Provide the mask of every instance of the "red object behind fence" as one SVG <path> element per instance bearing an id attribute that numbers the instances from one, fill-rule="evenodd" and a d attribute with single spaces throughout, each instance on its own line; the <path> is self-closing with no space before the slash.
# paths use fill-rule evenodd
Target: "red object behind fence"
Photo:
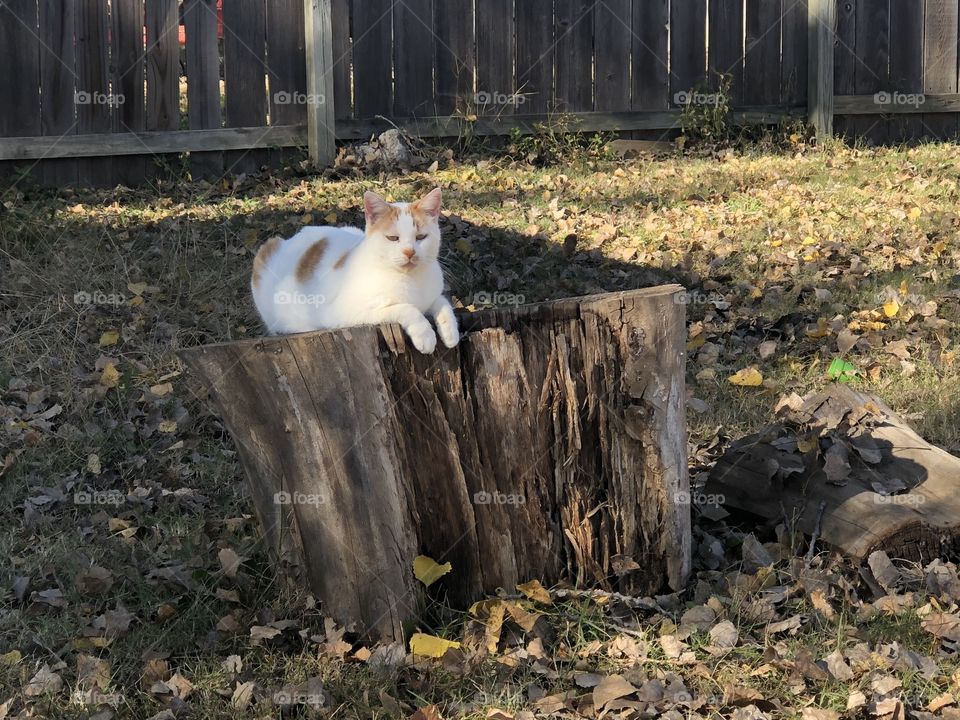
<path id="1" fill-rule="evenodd" d="M 218 25 L 217 29 L 218 39 L 223 39 L 224 35 L 223 18 L 223 0 L 217 0 L 217 15 Z M 179 26 L 179 42 L 181 46 L 184 46 L 186 42 L 186 33 L 185 26 L 181 23 Z"/>

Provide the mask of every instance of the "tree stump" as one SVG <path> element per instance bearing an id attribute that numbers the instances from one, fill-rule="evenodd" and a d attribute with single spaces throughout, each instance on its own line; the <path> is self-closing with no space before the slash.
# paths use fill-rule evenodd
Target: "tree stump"
<path id="1" fill-rule="evenodd" d="M 683 586 L 690 568 L 690 527 L 685 416 L 685 316 L 679 285 L 459 314 L 463 337 L 457 349 L 418 354 L 398 326 L 364 327 L 243 341 L 184 350 L 180 355 L 204 382 L 236 444 L 266 540 L 286 572 L 309 582 L 325 613 L 373 638 L 400 639 L 417 615 L 424 589 L 412 574 L 412 561 L 420 553 L 453 567 L 435 587 L 459 608 L 485 595 L 535 578 L 548 585 L 562 581 L 638 594 Z"/>

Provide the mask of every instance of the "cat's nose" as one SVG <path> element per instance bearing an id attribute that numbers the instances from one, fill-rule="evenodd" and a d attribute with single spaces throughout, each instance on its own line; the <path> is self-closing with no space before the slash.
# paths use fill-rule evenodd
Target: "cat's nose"
<path id="1" fill-rule="evenodd" d="M 412 248 L 403 248 L 401 251 L 404 256 L 408 259 L 412 259 L 414 256 L 416 251 Z"/>

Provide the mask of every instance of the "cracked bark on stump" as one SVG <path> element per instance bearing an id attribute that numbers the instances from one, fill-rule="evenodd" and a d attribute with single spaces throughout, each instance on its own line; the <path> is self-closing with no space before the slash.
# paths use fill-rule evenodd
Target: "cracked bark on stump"
<path id="1" fill-rule="evenodd" d="M 643 594 L 683 586 L 689 572 L 690 540 L 684 386 L 685 328 L 680 286 L 666 286 L 459 315 L 464 336 L 458 348 L 426 356 L 417 353 L 397 326 L 368 327 L 235 342 L 185 350 L 180 355 L 202 379 L 237 446 L 267 543 L 287 573 L 307 582 L 327 614 L 374 637 L 399 640 L 418 614 L 423 590 L 412 574 L 412 560 L 420 553 L 453 565 L 453 571 L 431 588 L 461 607 L 502 587 L 512 592 L 516 584 L 537 578 L 548 585 L 561 581 Z"/>

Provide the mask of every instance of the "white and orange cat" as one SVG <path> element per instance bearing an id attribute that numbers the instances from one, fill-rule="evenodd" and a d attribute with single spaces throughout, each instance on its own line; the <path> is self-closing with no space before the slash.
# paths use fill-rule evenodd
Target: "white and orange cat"
<path id="1" fill-rule="evenodd" d="M 254 261 L 251 284 L 255 305 L 270 335 L 384 323 L 400 323 L 420 353 L 433 353 L 438 338 L 426 316 L 432 316 L 443 344 L 451 348 L 459 342 L 459 332 L 452 306 L 443 295 L 443 275 L 439 264 L 441 191 L 438 187 L 414 203 L 389 203 L 371 191 L 364 194 L 366 231 L 351 227 L 306 227 L 289 239 L 271 238 L 259 250 Z"/>

